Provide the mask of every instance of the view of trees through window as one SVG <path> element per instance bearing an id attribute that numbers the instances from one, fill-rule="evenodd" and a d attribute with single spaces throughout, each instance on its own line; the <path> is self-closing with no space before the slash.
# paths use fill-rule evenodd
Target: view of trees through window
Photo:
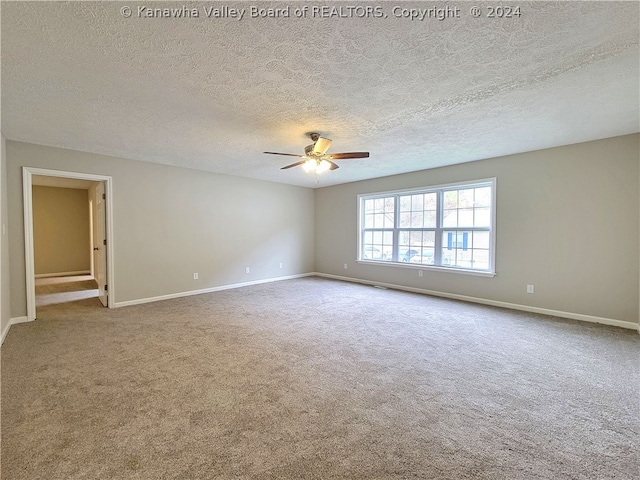
<path id="1" fill-rule="evenodd" d="M 361 227 L 360 236 L 360 260 L 440 266 L 476 270 L 490 271 L 493 267 L 491 259 L 492 239 L 493 193 L 494 181 L 487 181 L 468 185 L 448 186 L 420 191 L 400 192 L 390 194 L 360 196 Z"/>

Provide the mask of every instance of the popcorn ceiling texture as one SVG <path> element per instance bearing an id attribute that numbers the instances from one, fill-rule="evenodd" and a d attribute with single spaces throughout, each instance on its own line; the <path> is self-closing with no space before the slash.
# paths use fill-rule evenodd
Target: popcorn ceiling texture
<path id="1" fill-rule="evenodd" d="M 203 8 L 221 3 L 184 3 L 199 10 L 200 18 L 137 18 L 137 4 L 117 2 L 2 2 L 2 132 L 9 139 L 307 186 L 316 186 L 315 179 L 299 169 L 279 171 L 288 159 L 261 153 L 266 150 L 300 154 L 309 142 L 306 132 L 318 131 L 334 140 L 330 152 L 369 150 L 370 159 L 341 161 L 341 168 L 320 178 L 322 186 L 637 132 L 639 128 L 639 3 L 635 2 L 520 2 L 522 16 L 509 19 L 472 18 L 468 3 L 459 3 L 460 19 L 414 21 L 393 17 L 393 3 L 365 4 L 381 7 L 388 18 L 272 18 L 208 19 Z M 181 7 L 183 3 L 150 3 L 149 7 Z M 424 8 L 433 4 L 397 2 L 405 7 Z M 131 19 L 120 15 L 123 4 L 132 7 Z M 301 2 L 270 4 L 262 2 L 259 6 L 300 6 Z M 223 5 L 250 9 L 250 1 Z"/>

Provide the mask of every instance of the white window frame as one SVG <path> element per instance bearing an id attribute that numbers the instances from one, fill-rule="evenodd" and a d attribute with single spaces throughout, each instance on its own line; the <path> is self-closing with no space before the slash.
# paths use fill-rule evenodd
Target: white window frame
<path id="1" fill-rule="evenodd" d="M 357 213 L 358 217 L 357 234 L 358 241 L 356 262 L 360 264 L 382 265 L 392 267 L 458 273 L 471 275 L 492 277 L 496 275 L 495 264 L 496 240 L 496 177 L 491 178 L 444 184 L 409 189 L 359 194 L 357 198 Z M 399 227 L 399 210 L 396 199 L 394 225 L 392 229 L 393 233 L 393 260 L 383 260 L 367 259 L 363 257 L 364 227 L 364 200 L 394 196 L 398 198 L 404 195 L 427 194 L 425 193 L 438 193 L 437 206 L 437 219 L 435 228 L 420 228 L 416 230 L 429 231 L 435 231 L 436 243 L 434 249 L 435 265 L 402 262 L 398 260 L 399 240 L 399 231 L 408 229 Z M 489 251 L 489 266 L 486 270 L 466 268 L 448 265 L 441 265 L 441 249 L 442 235 L 444 231 L 477 231 L 477 227 L 443 227 L 443 199 L 445 191 L 469 188 L 491 187 L 491 200 L 489 236 L 490 240 Z"/>

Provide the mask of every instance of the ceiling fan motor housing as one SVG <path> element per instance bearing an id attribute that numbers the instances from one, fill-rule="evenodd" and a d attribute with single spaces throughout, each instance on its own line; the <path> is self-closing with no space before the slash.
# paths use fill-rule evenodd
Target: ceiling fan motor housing
<path id="1" fill-rule="evenodd" d="M 276 152 L 263 152 L 268 154 L 292 156 L 301 158 L 302 160 L 283 167 L 281 169 L 287 169 L 301 165 L 308 171 L 313 171 L 320 173 L 326 170 L 334 170 L 340 167 L 332 161 L 335 159 L 346 159 L 365 158 L 369 157 L 369 152 L 353 152 L 330 154 L 326 153 L 332 144 L 332 140 L 327 138 L 322 137 L 316 132 L 309 132 L 308 135 L 314 143 L 304 147 L 305 155 L 300 155 Z"/>

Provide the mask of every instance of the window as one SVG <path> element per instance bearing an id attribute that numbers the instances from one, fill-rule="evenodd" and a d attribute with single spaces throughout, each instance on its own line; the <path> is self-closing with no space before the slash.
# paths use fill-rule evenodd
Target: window
<path id="1" fill-rule="evenodd" d="M 359 195 L 359 261 L 382 262 L 399 265 L 418 265 L 436 268 L 494 273 L 495 178 L 470 183 L 433 187 L 409 191 Z"/>

